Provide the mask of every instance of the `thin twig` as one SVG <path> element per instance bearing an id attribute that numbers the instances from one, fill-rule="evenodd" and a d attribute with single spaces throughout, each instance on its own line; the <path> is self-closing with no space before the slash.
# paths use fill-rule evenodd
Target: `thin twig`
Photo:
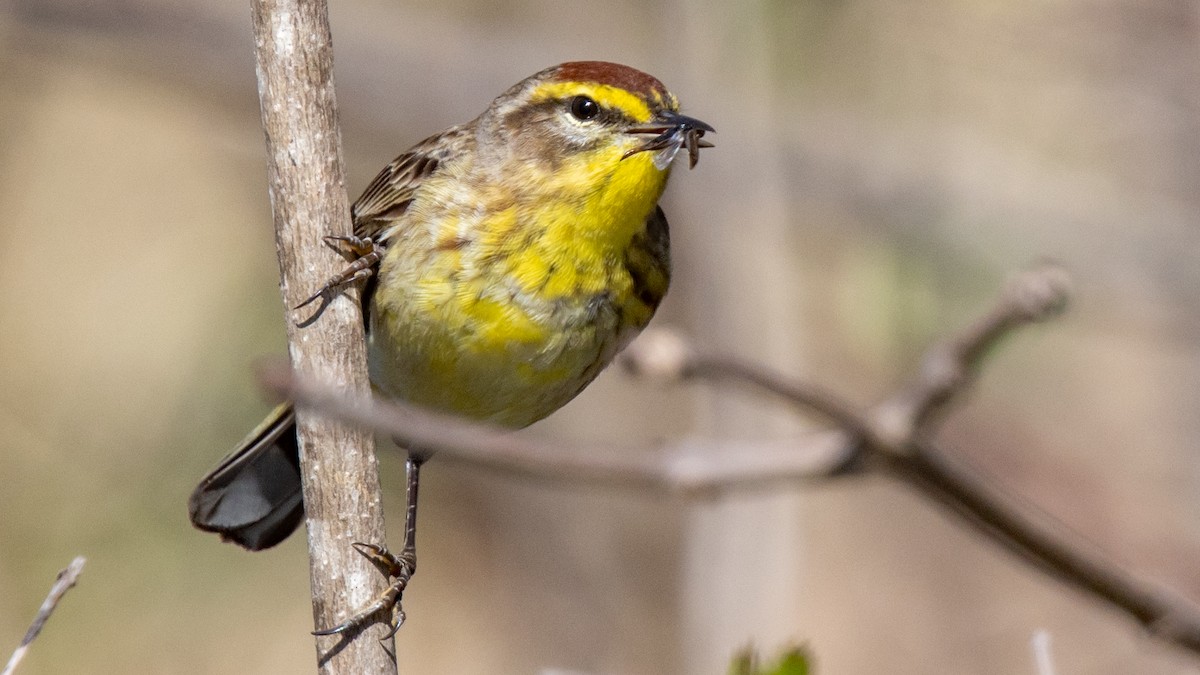
<path id="1" fill-rule="evenodd" d="M 1108 603 L 1133 618 L 1151 634 L 1200 656 L 1200 610 L 1186 600 L 1139 579 L 1108 560 L 1050 516 L 1005 494 L 992 482 L 983 480 L 962 460 L 951 460 L 929 440 L 917 440 L 914 454 L 897 458 L 892 468 L 923 495 L 952 510 L 1006 549 L 1070 585 Z"/>
<path id="2" fill-rule="evenodd" d="M 858 436 L 871 435 L 871 429 L 861 426 L 860 415 L 855 407 L 834 393 L 812 384 L 788 378 L 780 374 L 736 357 L 705 355 L 695 352 L 680 335 L 669 329 L 652 329 L 640 337 L 619 357 L 618 362 L 630 374 L 664 380 L 694 380 L 712 382 L 729 382 L 766 393 L 806 412 L 818 414 L 842 429 Z"/>
<path id="3" fill-rule="evenodd" d="M 784 442 L 758 443 L 734 453 L 723 441 L 723 452 L 714 452 L 698 440 L 679 441 L 656 448 L 618 449 L 577 445 L 567 453 L 560 442 L 544 441 L 501 428 L 415 407 L 401 402 L 351 396 L 295 374 L 283 364 L 267 364 L 258 369 L 259 383 L 272 395 L 393 437 L 402 445 L 438 450 L 440 460 L 455 460 L 511 474 L 537 478 L 689 493 L 738 488 L 755 488 L 777 483 L 827 478 L 836 473 L 849 457 L 848 435 L 838 430 L 824 430 Z"/>
<path id="4" fill-rule="evenodd" d="M 967 328 L 930 348 L 918 373 L 894 395 L 863 413 L 826 391 L 736 359 L 698 355 L 675 335 L 633 346 L 627 365 L 632 371 L 678 380 L 732 382 L 745 385 L 832 420 L 838 429 L 800 438 L 789 451 L 753 453 L 690 453 L 682 446 L 660 448 L 658 452 L 614 452 L 611 448 L 566 453 L 559 444 L 542 443 L 400 405 L 354 400 L 275 370 L 263 375 L 267 387 L 304 405 L 408 439 L 446 449 L 463 461 L 547 478 L 596 481 L 650 488 L 688 489 L 762 485 L 801 478 L 826 478 L 853 470 L 876 467 L 914 487 L 919 493 L 955 512 L 995 542 L 1060 579 L 1126 613 L 1163 640 L 1200 655 L 1200 613 L 1191 603 L 1150 586 L 1097 554 L 1048 515 L 1021 504 L 961 462 L 945 456 L 930 439 L 932 426 L 974 383 L 986 353 L 1017 328 L 1054 316 L 1065 306 L 1069 288 L 1065 273 L 1054 265 L 1042 265 L 1014 276 L 992 308 Z"/>
<path id="5" fill-rule="evenodd" d="M 30 645 L 38 636 L 46 623 L 67 591 L 74 587 L 86 561 L 84 557 L 78 556 L 64 569 L 59 572 L 55 581 L 20 644 L 11 656 L 0 675 L 11 675 L 24 658 Z"/>
<path id="6" fill-rule="evenodd" d="M 1070 293 L 1069 277 L 1061 267 L 1052 263 L 1044 263 L 1017 273 L 1010 278 L 992 308 L 964 329 L 935 344 L 927 350 L 916 375 L 895 394 L 871 411 L 871 425 L 879 441 L 889 438 L 893 450 L 899 451 L 907 440 L 928 434 L 931 427 L 955 402 L 960 401 L 976 380 L 985 356 L 1005 338 L 1020 327 L 1054 317 L 1065 309 Z"/>

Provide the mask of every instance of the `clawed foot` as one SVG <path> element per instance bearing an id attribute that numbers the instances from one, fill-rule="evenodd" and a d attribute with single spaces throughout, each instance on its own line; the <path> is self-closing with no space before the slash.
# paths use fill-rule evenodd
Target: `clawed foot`
<path id="1" fill-rule="evenodd" d="M 357 551 L 366 557 L 392 580 L 388 588 L 371 604 L 339 625 L 327 629 L 315 631 L 313 635 L 324 636 L 360 630 L 374 621 L 386 612 L 394 613 L 388 625 L 392 628 L 384 640 L 393 636 L 404 622 L 405 614 L 400 603 L 404 591 L 415 572 L 416 560 L 415 533 L 420 469 L 427 456 L 417 453 L 410 453 L 406 466 L 407 479 L 404 548 L 398 556 L 392 554 L 383 546 L 355 542 L 353 545 Z"/>
<path id="2" fill-rule="evenodd" d="M 404 622 L 406 617 L 401 604 L 402 595 L 415 570 L 416 557 L 414 549 L 408 547 L 398 556 L 392 554 L 383 546 L 356 542 L 352 545 L 391 579 L 392 583 L 377 599 L 361 611 L 337 626 L 313 632 L 313 635 L 321 636 L 334 635 L 363 628 L 383 613 L 394 612 L 393 618 L 388 622 L 391 629 L 383 639 L 387 639 L 393 636 Z"/>
<path id="3" fill-rule="evenodd" d="M 324 242 L 351 262 L 341 273 L 329 279 L 321 289 L 293 309 L 300 309 L 321 298 L 329 299 L 338 291 L 359 281 L 366 280 L 374 273 L 374 268 L 380 261 L 385 249 L 376 243 L 369 237 L 360 238 L 355 236 L 331 236 L 324 237 Z"/>

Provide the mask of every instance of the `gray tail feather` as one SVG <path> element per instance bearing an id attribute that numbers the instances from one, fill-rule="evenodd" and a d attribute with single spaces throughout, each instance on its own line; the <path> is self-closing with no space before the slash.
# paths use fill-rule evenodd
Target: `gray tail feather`
<path id="1" fill-rule="evenodd" d="M 192 523 L 199 529 L 219 533 L 223 540 L 233 542 L 249 550 L 262 550 L 276 545 L 292 533 L 303 519 L 303 510 L 297 441 L 293 408 L 289 403 L 278 407 L 228 456 L 200 482 L 189 499 L 189 512 Z"/>

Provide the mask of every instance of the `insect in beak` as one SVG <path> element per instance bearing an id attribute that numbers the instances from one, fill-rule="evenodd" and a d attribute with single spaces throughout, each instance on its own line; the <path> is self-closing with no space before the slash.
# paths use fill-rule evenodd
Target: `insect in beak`
<path id="1" fill-rule="evenodd" d="M 673 112 L 667 111 L 662 113 L 650 125 L 629 129 L 628 134 L 655 134 L 655 136 L 637 147 L 625 153 L 621 158 L 624 159 L 642 152 L 651 151 L 656 152 L 653 159 L 656 167 L 662 170 L 667 168 L 681 148 L 686 148 L 689 156 L 689 168 L 693 168 L 698 161 L 700 148 L 714 147 L 710 142 L 703 140 L 705 132 L 715 132 L 714 128 L 699 120 Z"/>

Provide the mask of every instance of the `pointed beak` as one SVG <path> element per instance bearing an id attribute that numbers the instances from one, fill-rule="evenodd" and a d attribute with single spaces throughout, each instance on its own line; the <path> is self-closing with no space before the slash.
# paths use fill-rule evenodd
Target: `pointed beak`
<path id="1" fill-rule="evenodd" d="M 680 149 L 686 147 L 689 158 L 689 168 L 696 166 L 701 148 L 714 147 L 711 143 L 702 139 L 706 132 L 715 132 L 714 128 L 706 123 L 694 118 L 670 111 L 664 111 L 647 125 L 628 129 L 629 134 L 654 134 L 654 136 L 624 155 L 623 159 L 642 152 L 656 151 L 655 162 L 661 169 L 665 169 Z"/>

